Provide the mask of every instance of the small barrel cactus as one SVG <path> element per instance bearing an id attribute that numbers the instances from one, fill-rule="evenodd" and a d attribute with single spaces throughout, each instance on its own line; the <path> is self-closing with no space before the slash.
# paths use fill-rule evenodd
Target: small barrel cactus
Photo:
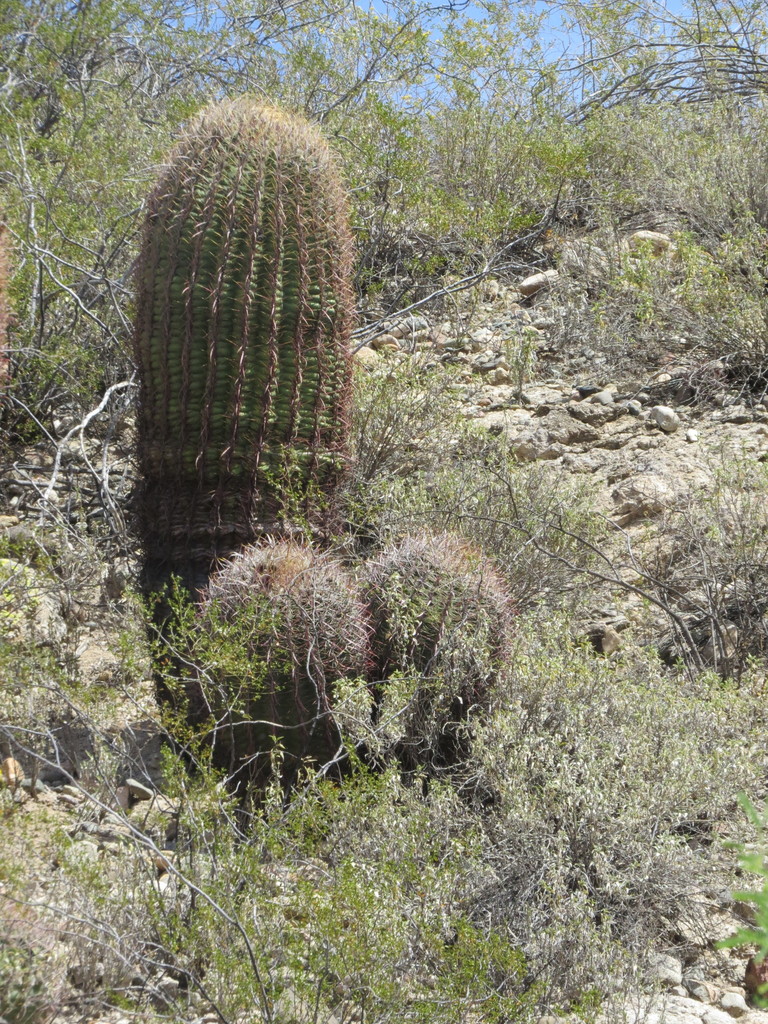
<path id="1" fill-rule="evenodd" d="M 347 345 L 352 318 L 351 245 L 344 194 L 329 151 L 316 129 L 303 120 L 245 98 L 212 106 L 198 117 L 176 149 L 149 202 L 138 269 L 135 351 L 139 372 L 138 454 L 143 487 L 139 502 L 140 527 L 145 553 L 145 588 L 158 589 L 175 573 L 193 594 L 202 590 L 216 562 L 266 533 L 277 531 L 286 514 L 318 520 L 345 466 L 350 371 Z"/>
<path id="2" fill-rule="evenodd" d="M 464 541 L 450 534 L 407 536 L 367 564 L 365 572 L 365 592 L 374 624 L 373 650 L 377 679 L 379 733 L 393 744 L 405 765 L 450 762 L 459 752 L 457 725 L 466 719 L 471 708 L 486 703 L 489 689 L 510 658 L 514 608 L 503 579 L 488 559 Z"/>
<path id="3" fill-rule="evenodd" d="M 302 765 L 311 760 L 320 766 L 334 759 L 342 743 L 333 712 L 334 684 L 342 679 L 360 679 L 359 691 L 370 704 L 371 698 L 364 679 L 370 667 L 370 630 L 365 608 L 359 596 L 356 580 L 332 555 L 290 540 L 243 550 L 213 576 L 198 614 L 195 659 L 202 667 L 191 693 L 191 718 L 215 720 L 214 762 L 226 770 L 237 788 L 262 785 L 269 777 L 271 752 L 277 737 L 284 751 L 283 782 L 288 785 Z"/>

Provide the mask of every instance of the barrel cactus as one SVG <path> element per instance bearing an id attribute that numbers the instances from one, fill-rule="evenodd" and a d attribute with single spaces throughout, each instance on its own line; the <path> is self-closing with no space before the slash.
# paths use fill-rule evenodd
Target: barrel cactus
<path id="1" fill-rule="evenodd" d="M 138 268 L 135 354 L 139 370 L 138 459 L 143 485 L 138 505 L 145 554 L 145 587 L 158 590 L 174 573 L 192 593 L 200 593 L 217 561 L 266 533 L 277 532 L 289 516 L 320 523 L 344 467 L 350 378 L 348 341 L 352 318 L 351 245 L 344 194 L 327 145 L 309 123 L 246 98 L 214 105 L 200 115 L 177 146 L 149 201 Z"/>
<path id="2" fill-rule="evenodd" d="M 198 611 L 194 660 L 202 667 L 190 692 L 192 720 L 214 722 L 213 761 L 226 771 L 238 789 L 262 785 L 270 777 L 270 758 L 276 737 L 281 743 L 284 757 L 283 780 L 287 786 L 304 763 L 323 765 L 334 760 L 342 742 L 333 709 L 336 683 L 343 679 L 359 681 L 351 688 L 370 709 L 371 699 L 365 679 L 370 663 L 370 627 L 356 580 L 330 552 L 319 552 L 294 540 L 251 547 L 232 557 L 213 577 Z"/>
<path id="3" fill-rule="evenodd" d="M 488 558 L 461 539 L 444 533 L 407 536 L 370 561 L 365 570 L 365 592 L 373 622 L 373 651 L 377 683 L 378 725 L 382 740 L 393 746 L 406 766 L 449 762 L 461 753 L 460 726 L 473 708 L 486 705 L 490 688 L 510 659 L 514 609 L 506 584 Z"/>

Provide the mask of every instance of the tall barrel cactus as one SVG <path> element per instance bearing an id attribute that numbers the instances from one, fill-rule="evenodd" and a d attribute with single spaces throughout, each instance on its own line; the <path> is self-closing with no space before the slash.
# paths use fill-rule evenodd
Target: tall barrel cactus
<path id="1" fill-rule="evenodd" d="M 176 573 L 193 593 L 204 586 L 216 561 L 264 534 L 276 532 L 289 513 L 311 521 L 321 519 L 344 467 L 350 377 L 348 347 L 353 301 L 350 283 L 351 245 L 344 195 L 328 148 L 314 127 L 298 118 L 244 99 L 211 106 L 200 115 L 176 149 L 149 202 L 138 272 L 135 350 L 140 380 L 138 451 L 143 487 L 138 511 L 145 552 L 145 586 L 155 590 Z"/>

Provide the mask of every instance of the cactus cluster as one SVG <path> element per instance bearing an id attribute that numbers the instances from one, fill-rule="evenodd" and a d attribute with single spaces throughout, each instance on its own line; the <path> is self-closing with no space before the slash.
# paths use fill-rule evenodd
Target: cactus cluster
<path id="1" fill-rule="evenodd" d="M 345 699 L 375 744 L 384 733 L 406 764 L 450 760 L 445 738 L 485 696 L 508 651 L 512 609 L 505 587 L 486 559 L 455 538 L 445 535 L 407 538 L 384 552 L 356 576 L 333 557 L 291 540 L 264 542 L 269 535 L 289 534 L 292 515 L 314 524 L 327 513 L 344 466 L 350 379 L 348 345 L 352 314 L 351 249 L 344 197 L 326 145 L 306 122 L 244 99 L 205 110 L 176 149 L 149 202 L 138 274 L 135 349 L 139 372 L 138 456 L 143 484 L 139 505 L 147 591 L 159 591 L 176 576 L 197 604 L 191 636 L 161 603 L 155 621 L 187 649 L 196 670 L 186 684 L 189 718 L 210 730 L 214 759 L 241 792 L 263 784 L 269 776 L 275 737 L 283 748 L 283 783 L 288 784 L 307 760 L 328 764 L 341 746 L 333 699 L 340 679 L 355 680 Z"/>
<path id="2" fill-rule="evenodd" d="M 276 531 L 287 509 L 306 520 L 320 515 L 344 468 L 350 374 L 347 346 L 353 308 L 350 282 L 351 246 L 344 195 L 328 149 L 317 130 L 299 118 L 243 99 L 216 105 L 201 114 L 178 145 L 149 201 L 138 272 L 135 350 L 140 382 L 138 454 L 143 485 L 138 508 L 145 558 L 145 587 L 157 590 L 175 573 L 193 594 L 203 588 L 216 562 L 264 534 Z"/>
<path id="3" fill-rule="evenodd" d="M 490 688 L 509 658 L 514 610 L 506 586 L 487 558 L 456 537 L 440 534 L 405 537 L 353 573 L 336 557 L 290 541 L 252 547 L 233 557 L 212 577 L 196 619 L 192 660 L 205 666 L 192 697 L 192 719 L 211 728 L 214 760 L 239 789 L 263 785 L 270 773 L 270 755 L 277 737 L 283 749 L 283 783 L 288 787 L 302 764 L 328 765 L 341 749 L 337 702 L 341 680 L 356 681 L 342 710 L 346 736 L 363 743 L 374 757 L 395 756 L 406 767 L 445 765 L 465 756 L 464 725 L 472 708 L 487 706 Z"/>

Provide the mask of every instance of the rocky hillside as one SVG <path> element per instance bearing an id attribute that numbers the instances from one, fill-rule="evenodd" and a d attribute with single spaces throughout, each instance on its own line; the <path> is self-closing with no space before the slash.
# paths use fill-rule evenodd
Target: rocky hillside
<path id="1" fill-rule="evenodd" d="M 759 838 L 736 799 L 743 792 L 759 807 L 765 795 L 764 713 L 768 501 L 768 398 L 754 382 L 736 378 L 727 356 L 704 361 L 684 335 L 664 335 L 641 351 L 574 341 L 595 277 L 642 261 L 661 279 L 677 275 L 675 237 L 642 229 L 618 239 L 614 248 L 564 239 L 554 246 L 553 269 L 526 278 L 484 279 L 453 303 L 363 325 L 356 354 L 355 467 L 346 491 L 346 527 L 334 550 L 351 574 L 360 574 L 399 537 L 449 530 L 492 556 L 515 602 L 516 624 L 507 662 L 486 706 L 469 717 L 461 758 L 405 770 L 382 720 L 363 723 L 352 680 L 336 696 L 348 758 L 341 782 L 310 763 L 289 800 L 273 785 L 250 810 L 237 806 L 209 762 L 207 741 L 158 704 L 144 613 L 135 592 L 137 568 L 130 513 L 134 484 L 131 385 L 114 389 L 90 415 L 56 422 L 57 437 L 12 452 L 2 471 L 2 789 L 0 1012 L 8 1022 L 311 1022 L 601 1020 L 766 1024 L 755 998 L 765 970 L 753 960 L 755 936 L 727 950 L 719 945 L 756 921 L 754 908 L 733 893 L 762 883 L 740 867 L 739 852 Z M 214 676 L 227 648 L 224 639 L 192 670 Z M 390 684 L 392 721 L 404 715 L 414 694 Z"/>

